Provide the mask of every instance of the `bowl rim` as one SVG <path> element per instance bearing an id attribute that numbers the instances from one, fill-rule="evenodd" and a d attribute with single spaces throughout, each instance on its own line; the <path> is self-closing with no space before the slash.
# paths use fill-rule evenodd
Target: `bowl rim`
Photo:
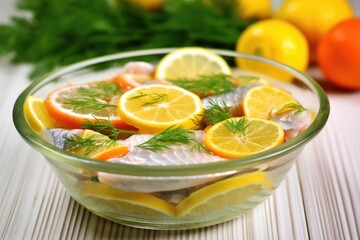
<path id="1" fill-rule="evenodd" d="M 325 125 L 329 116 L 330 110 L 330 105 L 329 100 L 325 92 L 317 82 L 307 74 L 299 71 L 291 67 L 276 61 L 258 56 L 229 50 L 209 48 L 209 50 L 226 57 L 240 57 L 246 59 L 255 60 L 276 66 L 292 74 L 296 77 L 303 80 L 310 89 L 316 94 L 319 101 L 319 111 L 312 123 L 302 134 L 280 145 L 263 152 L 244 157 L 224 161 L 208 163 L 170 166 L 152 166 L 105 162 L 79 156 L 60 149 L 46 141 L 31 129 L 26 120 L 24 114 L 24 103 L 27 96 L 36 91 L 53 80 L 68 73 L 90 66 L 94 64 L 126 58 L 168 53 L 179 48 L 158 48 L 154 49 L 130 51 L 112 54 L 81 61 L 64 67 L 49 73 L 47 76 L 38 79 L 33 82 L 20 94 L 15 102 L 13 109 L 13 121 L 16 128 L 19 133 L 26 142 L 49 159 L 68 164 L 81 168 L 85 168 L 97 171 L 138 176 L 184 176 L 210 174 L 216 172 L 225 172 L 240 168 L 244 168 L 267 162 L 281 157 L 293 151 L 299 149 L 316 136 Z"/>

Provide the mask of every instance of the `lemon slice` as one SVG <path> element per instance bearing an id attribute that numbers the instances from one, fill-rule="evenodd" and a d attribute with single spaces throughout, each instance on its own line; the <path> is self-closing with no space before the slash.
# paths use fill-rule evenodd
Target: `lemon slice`
<path id="1" fill-rule="evenodd" d="M 218 123 L 210 127 L 206 132 L 204 142 L 205 146 L 212 152 L 220 157 L 229 158 L 233 158 L 242 157 L 264 151 L 281 144 L 284 140 L 284 132 L 281 126 L 273 121 L 254 118 L 236 117 L 238 118 L 231 118 Z"/>
<path id="2" fill-rule="evenodd" d="M 243 101 L 243 107 L 244 115 L 248 117 L 253 117 L 267 119 L 271 119 L 273 115 L 283 109 L 285 105 L 290 104 L 298 104 L 297 100 L 288 92 L 280 88 L 270 85 L 260 85 L 250 89 L 245 95 Z"/>
<path id="3" fill-rule="evenodd" d="M 146 85 L 132 89 L 124 93 L 120 98 L 118 106 L 118 115 L 128 124 L 134 126 L 142 133 L 158 133 L 172 126 L 181 126 L 188 130 L 196 127 L 194 120 L 196 118 L 200 120 L 201 119 L 200 115 L 203 111 L 201 99 L 196 95 L 184 89 L 174 86 L 153 84 L 155 85 Z"/>
<path id="4" fill-rule="evenodd" d="M 185 47 L 176 50 L 170 53 L 163 58 L 159 63 L 156 70 L 155 75 L 156 78 L 165 80 L 182 79 L 186 78 L 189 79 L 195 79 L 202 75 L 220 74 L 224 74 L 231 75 L 231 70 L 229 66 L 223 58 L 216 54 L 211 51 L 204 48 L 196 47 Z"/>
<path id="5" fill-rule="evenodd" d="M 175 211 L 173 205 L 161 199 L 149 194 L 144 193 L 128 192 L 117 189 L 100 183 L 94 182 L 84 182 L 82 186 L 81 194 L 102 200 L 102 202 L 106 201 L 113 205 L 125 213 L 131 214 L 135 214 L 139 216 L 143 215 L 148 216 L 155 216 L 162 215 L 175 216 Z"/>
<path id="6" fill-rule="evenodd" d="M 98 160 L 102 160 L 104 161 L 109 159 L 109 158 L 122 156 L 128 153 L 128 147 L 110 139 L 110 138 L 100 133 L 96 132 L 92 130 L 87 129 L 82 133 L 81 139 L 86 141 L 92 145 L 88 145 L 88 144 L 70 149 L 69 151 L 79 155 L 81 155 Z M 76 141 L 78 139 L 73 139 Z"/>
<path id="7" fill-rule="evenodd" d="M 58 126 L 57 122 L 50 116 L 45 105 L 43 98 L 29 95 L 26 99 L 24 105 L 24 113 L 25 117 L 28 122 L 29 126 L 36 132 L 39 133 L 44 128 L 54 128 Z"/>
<path id="8" fill-rule="evenodd" d="M 255 172 L 223 180 L 203 188 L 193 193 L 178 204 L 175 208 L 177 217 L 207 214 L 225 208 L 232 208 L 235 206 L 249 203 L 252 199 L 257 197 L 260 195 L 266 195 L 273 189 L 273 185 L 267 178 L 265 172 Z M 257 204 L 258 201 L 254 200 Z"/>

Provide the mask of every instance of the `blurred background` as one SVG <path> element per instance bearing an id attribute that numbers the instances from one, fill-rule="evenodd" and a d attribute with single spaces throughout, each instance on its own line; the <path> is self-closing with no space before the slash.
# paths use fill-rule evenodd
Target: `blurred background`
<path id="1" fill-rule="evenodd" d="M 358 0 L 250 0 L 176 0 L 98 0 L 88 1 L 84 0 L 72 1 L 38 0 L 27 1 L 1 0 L 0 5 L 3 14 L 0 15 L 0 57 L 7 57 L 12 64 L 30 64 L 34 67 L 29 75 L 29 79 L 35 79 L 56 68 L 86 59 L 113 53 L 132 50 L 167 47 L 196 46 L 225 49 L 254 54 L 281 62 L 301 71 L 310 71 L 315 78 L 320 79 L 325 78 L 335 86 L 344 89 L 360 89 L 360 81 L 348 78 L 352 76 L 360 76 L 355 63 L 360 62 L 359 35 L 354 33 L 360 32 L 360 5 Z M 346 40 L 338 40 L 330 30 L 351 18 L 350 23 L 338 29 Z M 346 77 L 338 77 L 339 74 L 345 76 L 344 72 L 349 73 Z M 314 67 L 322 71 L 313 71 Z M 337 44 L 342 46 L 340 50 Z"/>

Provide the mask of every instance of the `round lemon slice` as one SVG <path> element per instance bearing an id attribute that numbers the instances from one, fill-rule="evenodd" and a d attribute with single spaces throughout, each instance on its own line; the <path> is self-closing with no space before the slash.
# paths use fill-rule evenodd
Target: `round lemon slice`
<path id="1" fill-rule="evenodd" d="M 253 117 L 267 119 L 271 119 L 273 115 L 280 111 L 282 109 L 288 104 L 298 104 L 297 100 L 288 92 L 280 88 L 270 85 L 260 85 L 250 89 L 245 95 L 243 101 L 243 107 L 244 115 L 248 117 Z"/>
<path id="2" fill-rule="evenodd" d="M 58 126 L 57 122 L 50 116 L 48 112 L 43 98 L 41 97 L 31 96 L 31 95 L 26 98 L 24 105 L 24 113 L 25 117 L 28 122 L 30 127 L 36 132 L 39 133 L 44 128 L 54 128 Z"/>
<path id="3" fill-rule="evenodd" d="M 284 140 L 284 132 L 281 126 L 273 121 L 255 118 L 236 117 L 238 118 L 231 118 L 220 122 L 210 127 L 206 132 L 204 142 L 205 146 L 212 152 L 220 157 L 229 158 L 233 158 L 242 157 L 264 151 L 281 144 Z"/>
<path id="4" fill-rule="evenodd" d="M 202 111 L 203 111 L 201 99 L 196 95 L 184 89 L 174 86 L 153 84 L 155 85 L 146 85 L 132 89 L 126 92 L 120 97 L 118 107 L 118 113 L 122 120 L 123 120 L 128 124 L 138 128 L 141 133 L 157 133 L 173 126 L 181 126 L 187 129 L 192 129 L 197 126 L 194 120 L 196 118 L 200 121 Z"/>
<path id="5" fill-rule="evenodd" d="M 144 193 L 128 192 L 117 189 L 100 183 L 94 182 L 84 182 L 82 186 L 81 194 L 91 197 L 103 203 L 108 203 L 114 206 L 120 210 L 125 213 L 149 216 L 157 216 L 162 215 L 175 216 L 175 210 L 173 205 L 161 199 L 149 194 Z"/>
<path id="6" fill-rule="evenodd" d="M 200 215 L 211 212 L 215 212 L 224 208 L 232 208 L 237 205 L 253 203 L 254 205 L 258 203 L 258 196 L 262 195 L 266 196 L 273 189 L 273 185 L 267 178 L 266 173 L 262 172 L 256 172 L 234 177 L 223 180 L 203 188 L 193 193 L 178 204 L 175 208 L 176 216 L 180 217 L 185 216 L 193 216 Z"/>
<path id="7" fill-rule="evenodd" d="M 176 50 L 170 53 L 163 58 L 159 63 L 156 69 L 155 76 L 158 79 L 166 80 L 183 79 L 195 79 L 202 75 L 222 74 L 231 75 L 231 70 L 229 66 L 224 59 L 220 56 L 211 51 L 204 48 L 198 47 L 185 47 Z"/>

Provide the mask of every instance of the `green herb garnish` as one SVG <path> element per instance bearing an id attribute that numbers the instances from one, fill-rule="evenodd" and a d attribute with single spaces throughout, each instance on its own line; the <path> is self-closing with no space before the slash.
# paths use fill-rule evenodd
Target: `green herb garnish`
<path id="1" fill-rule="evenodd" d="M 117 128 L 112 125 L 109 119 L 99 119 L 94 116 L 95 122 L 88 120 L 86 122 L 82 122 L 81 125 L 83 128 L 93 130 L 101 133 L 107 136 L 111 139 L 115 141 L 119 140 L 119 136 L 123 134 L 127 136 L 130 135 L 139 134 L 138 132 L 134 131 L 126 130 Z"/>
<path id="2" fill-rule="evenodd" d="M 181 127 L 171 127 L 167 129 L 162 132 L 157 134 L 151 138 L 147 141 L 141 144 L 136 146 L 136 147 L 156 152 L 171 149 L 171 145 L 191 145 L 191 150 L 195 150 L 199 151 L 203 150 L 207 151 L 204 145 L 195 138 L 195 132 L 191 130 L 187 130 L 180 126 Z"/>
<path id="3" fill-rule="evenodd" d="M 291 103 L 284 105 L 279 111 L 279 113 L 290 111 L 293 111 L 294 109 L 294 114 L 296 115 L 301 113 L 302 112 L 307 111 L 307 109 L 302 106 L 303 105 L 292 103 Z"/>
<path id="4" fill-rule="evenodd" d="M 13 63 L 30 63 L 35 65 L 31 75 L 33 79 L 41 76 L 58 67 L 64 66 L 87 59 L 104 55 L 133 50 L 157 48 L 189 46 L 199 46 L 223 49 L 233 49 L 238 37 L 242 31 L 254 21 L 244 20 L 238 17 L 237 0 L 212 0 L 208 1 L 200 0 L 186 0 L 164 1 L 164 7 L 158 11 L 146 11 L 130 4 L 125 1 L 117 5 L 114 1 L 100 0 L 96 1 L 80 0 L 75 1 L 41 0 L 19 0 L 17 5 L 18 11 L 27 13 L 13 16 L 10 23 L 0 25 L 0 56 L 10 55 Z M 105 64 L 101 68 L 110 66 Z"/>
<path id="5" fill-rule="evenodd" d="M 224 74 L 215 74 L 211 75 L 202 75 L 195 79 L 186 79 L 188 78 L 180 79 L 173 79 L 169 81 L 178 86 L 187 90 L 198 94 L 202 96 L 213 95 L 218 95 L 224 93 L 230 92 L 232 90 L 236 87 L 231 81 L 231 76 Z"/>
<path id="6" fill-rule="evenodd" d="M 206 121 L 210 124 L 215 124 L 222 121 L 233 117 L 233 116 L 230 111 L 230 109 L 226 104 L 224 100 L 221 104 L 215 101 L 211 100 L 209 101 L 210 107 L 211 108 L 205 109 L 202 115 Z"/>
<path id="7" fill-rule="evenodd" d="M 149 93 L 146 94 L 139 91 L 138 94 L 128 99 L 130 100 L 142 98 L 146 98 L 146 99 L 142 104 L 141 106 L 147 106 L 155 104 L 162 102 L 163 102 L 168 99 L 168 95 L 167 94 Z"/>
<path id="8" fill-rule="evenodd" d="M 116 145 L 116 141 L 104 137 L 100 135 L 92 135 L 88 138 L 83 138 L 80 136 L 76 134 L 69 138 L 65 138 L 65 149 L 68 151 L 86 156 L 90 155 L 92 153 L 98 149 L 103 147 L 106 146 Z"/>
<path id="9" fill-rule="evenodd" d="M 224 125 L 231 133 L 237 136 L 242 137 L 246 136 L 246 129 L 247 129 L 249 125 L 250 124 L 245 122 L 247 122 L 245 117 L 240 117 L 242 118 L 232 118 L 227 120 Z"/>
<path id="10" fill-rule="evenodd" d="M 78 111 L 98 110 L 109 107 L 114 108 L 118 105 L 110 103 L 113 97 L 121 94 L 120 90 L 116 83 L 100 83 L 91 85 L 88 87 L 80 87 L 75 89 L 72 96 L 62 103 L 65 104 L 72 108 L 73 110 Z"/>

